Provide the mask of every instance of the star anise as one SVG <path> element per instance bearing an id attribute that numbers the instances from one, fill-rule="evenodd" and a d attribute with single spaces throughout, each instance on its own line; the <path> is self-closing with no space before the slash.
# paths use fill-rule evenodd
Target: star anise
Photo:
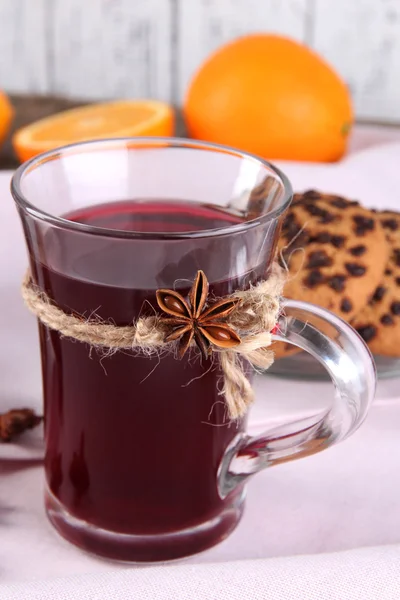
<path id="1" fill-rule="evenodd" d="M 26 431 L 35 427 L 43 421 L 42 417 L 36 415 L 34 411 L 30 409 L 14 409 L 0 415 L 0 441 L 9 442 L 16 436 Z"/>
<path id="2" fill-rule="evenodd" d="M 241 340 L 237 333 L 223 321 L 237 306 L 238 300 L 230 298 L 220 300 L 206 308 L 209 283 L 203 271 L 199 270 L 188 296 L 189 302 L 180 294 L 174 290 L 162 289 L 156 291 L 157 302 L 162 311 L 170 316 L 163 321 L 173 327 L 173 331 L 166 336 L 165 341 L 169 342 L 179 339 L 179 356 L 183 356 L 194 338 L 204 357 L 210 356 L 211 345 L 223 348 L 230 348 L 240 344 Z"/>

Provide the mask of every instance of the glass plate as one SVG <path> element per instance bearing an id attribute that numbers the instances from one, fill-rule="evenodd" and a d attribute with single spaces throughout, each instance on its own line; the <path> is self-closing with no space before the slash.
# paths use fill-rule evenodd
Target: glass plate
<path id="1" fill-rule="evenodd" d="M 304 352 L 299 352 L 297 354 L 276 360 L 266 373 L 286 378 L 309 380 L 326 380 L 329 378 L 323 367 L 310 355 Z M 400 377 L 400 358 L 393 358 L 382 356 L 374 356 L 377 368 L 378 378 L 380 379 Z"/>

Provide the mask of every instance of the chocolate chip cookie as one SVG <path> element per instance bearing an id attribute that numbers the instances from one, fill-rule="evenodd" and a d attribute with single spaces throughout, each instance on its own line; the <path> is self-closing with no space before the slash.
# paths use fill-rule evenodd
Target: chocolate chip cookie
<path id="1" fill-rule="evenodd" d="M 324 194 L 313 190 L 302 194 L 297 194 L 283 224 L 281 239 L 278 246 L 282 263 L 289 268 L 289 278 L 284 291 L 287 297 L 314 303 L 331 310 L 346 320 L 351 320 L 366 304 L 381 280 L 389 258 L 389 246 L 381 220 L 373 211 L 363 208 L 359 203 L 340 196 Z"/>
<path id="2" fill-rule="evenodd" d="M 387 356 L 400 357 L 400 213 L 385 211 L 377 214 L 384 229 L 390 248 L 390 256 L 382 278 L 375 290 L 367 306 L 353 319 L 352 324 L 368 344 L 373 353 Z"/>

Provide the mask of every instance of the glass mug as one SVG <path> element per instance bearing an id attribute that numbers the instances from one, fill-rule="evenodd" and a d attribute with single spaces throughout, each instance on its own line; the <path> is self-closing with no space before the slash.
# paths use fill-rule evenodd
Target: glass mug
<path id="1" fill-rule="evenodd" d="M 350 326 L 324 309 L 301 302 L 283 300 L 284 314 L 274 338 L 303 348 L 320 361 L 331 375 L 337 392 L 333 407 L 321 418 L 293 423 L 255 438 L 246 435 L 246 417 L 229 423 L 224 402 L 219 394 L 221 373 L 217 362 L 202 361 L 195 352 L 180 360 L 165 354 L 150 358 L 133 351 L 98 352 L 39 323 L 45 418 L 45 500 L 48 517 L 62 535 L 81 548 L 109 558 L 131 561 L 152 561 L 173 559 L 204 550 L 226 537 L 237 526 L 243 510 L 245 482 L 263 468 L 315 453 L 350 435 L 362 423 L 375 390 L 375 368 L 367 347 Z M 12 192 L 23 224 L 33 280 L 61 309 L 88 317 L 95 314 L 118 325 L 129 325 L 141 315 L 154 314 L 156 288 L 174 288 L 186 295 L 199 268 L 206 272 L 212 296 L 221 297 L 268 277 L 284 214 L 293 196 L 288 180 L 280 171 L 261 159 L 229 148 L 182 139 L 134 138 L 89 142 L 61 148 L 35 158 L 19 168 L 12 179 Z"/>

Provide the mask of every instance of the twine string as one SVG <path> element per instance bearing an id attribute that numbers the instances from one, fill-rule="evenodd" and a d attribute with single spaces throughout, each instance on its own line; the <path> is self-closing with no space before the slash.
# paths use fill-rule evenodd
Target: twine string
<path id="1" fill-rule="evenodd" d="M 223 375 L 223 385 L 220 392 L 225 398 L 230 419 L 238 419 L 244 415 L 255 398 L 242 358 L 256 369 L 268 369 L 273 362 L 273 354 L 268 348 L 272 341 L 271 332 L 277 324 L 280 310 L 280 299 L 284 282 L 283 271 L 275 265 L 268 279 L 244 291 L 237 291 L 231 296 L 240 300 L 237 309 L 227 318 L 227 323 L 239 333 L 242 341 L 239 345 L 229 349 L 212 347 L 213 354 L 218 355 Z M 64 312 L 33 281 L 29 271 L 25 276 L 22 286 L 22 295 L 26 305 L 42 324 L 55 331 L 64 337 L 71 338 L 95 348 L 112 353 L 123 349 L 138 352 L 148 356 L 159 354 L 162 350 L 174 351 L 175 343 L 164 341 L 169 329 L 167 324 L 157 316 L 141 317 L 130 326 L 119 326 L 95 317 L 88 319 L 81 316 Z"/>

